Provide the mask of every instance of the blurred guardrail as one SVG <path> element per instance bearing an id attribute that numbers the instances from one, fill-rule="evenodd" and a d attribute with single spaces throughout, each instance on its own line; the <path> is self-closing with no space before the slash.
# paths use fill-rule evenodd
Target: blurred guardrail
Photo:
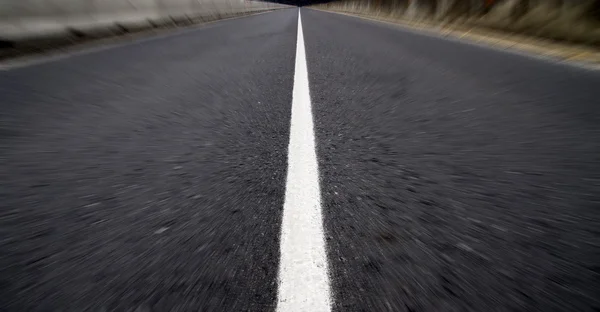
<path id="1" fill-rule="evenodd" d="M 317 7 L 324 9 L 353 13 L 388 17 L 416 21 L 425 21 L 441 25 L 454 24 L 465 24 L 473 26 L 492 28 L 508 32 L 526 34 L 555 40 L 576 42 L 600 47 L 600 0 L 336 0 Z"/>
<path id="2" fill-rule="evenodd" d="M 5 46 L 15 42 L 32 39 L 69 36 L 82 37 L 91 37 L 115 33 L 120 33 L 171 24 L 189 24 L 282 8 L 287 6 L 268 2 L 240 0 L 0 0 L 0 40 Z"/>

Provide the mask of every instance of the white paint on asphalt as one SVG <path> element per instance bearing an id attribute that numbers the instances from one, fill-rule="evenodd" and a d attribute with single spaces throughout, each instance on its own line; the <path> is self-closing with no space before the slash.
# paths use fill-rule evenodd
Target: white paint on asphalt
<path id="1" fill-rule="evenodd" d="M 301 18 L 299 13 L 298 22 L 297 45 L 291 119 L 290 140 L 288 150 L 288 169 L 281 235 L 281 247 L 277 312 L 313 312 L 330 311 L 331 301 L 327 259 L 323 231 L 319 179 L 308 78 Z"/>

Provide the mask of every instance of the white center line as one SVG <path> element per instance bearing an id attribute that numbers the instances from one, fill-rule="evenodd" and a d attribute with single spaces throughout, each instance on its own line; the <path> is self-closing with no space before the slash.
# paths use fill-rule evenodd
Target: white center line
<path id="1" fill-rule="evenodd" d="M 323 231 L 318 168 L 316 153 L 306 60 L 301 18 L 299 12 L 298 23 L 297 44 L 291 118 L 290 141 L 288 149 L 288 168 L 281 234 L 281 247 L 277 312 L 313 312 L 330 311 L 331 301 L 327 261 Z"/>

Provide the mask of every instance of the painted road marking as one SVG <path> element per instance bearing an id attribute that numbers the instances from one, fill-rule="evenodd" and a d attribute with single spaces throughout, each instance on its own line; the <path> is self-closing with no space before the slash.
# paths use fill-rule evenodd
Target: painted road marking
<path id="1" fill-rule="evenodd" d="M 281 247 L 277 312 L 313 312 L 330 311 L 331 299 L 325 243 L 323 231 L 318 166 L 317 162 L 307 68 L 300 12 L 298 18 L 297 46 L 295 66 L 290 135 L 290 141 L 288 149 L 288 168 L 281 234 Z"/>

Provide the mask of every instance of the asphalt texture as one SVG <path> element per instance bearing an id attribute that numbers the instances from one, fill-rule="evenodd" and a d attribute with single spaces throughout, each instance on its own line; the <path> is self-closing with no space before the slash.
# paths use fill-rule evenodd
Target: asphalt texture
<path id="1" fill-rule="evenodd" d="M 0 73 L 2 101 L 1 153 L 0 268 L 0 311 L 262 311 L 272 309 L 276 298 L 280 223 L 285 187 L 297 25 L 297 10 L 287 10 L 214 23 L 191 32 Z"/>
<path id="2" fill-rule="evenodd" d="M 600 307 L 600 74 L 470 45 L 412 33 L 397 27 L 332 13 L 303 10 L 303 21 L 320 168 L 324 216 L 335 297 L 335 311 L 598 311 Z"/>
<path id="3" fill-rule="evenodd" d="M 275 311 L 282 211 L 285 189 L 298 14 L 297 8 L 213 23 L 192 31 L 44 63 L 0 72 L 0 311 Z M 334 311 L 600 311 L 600 73 L 406 31 L 399 27 L 331 13 L 301 9 L 320 175 L 323 213 Z"/>

